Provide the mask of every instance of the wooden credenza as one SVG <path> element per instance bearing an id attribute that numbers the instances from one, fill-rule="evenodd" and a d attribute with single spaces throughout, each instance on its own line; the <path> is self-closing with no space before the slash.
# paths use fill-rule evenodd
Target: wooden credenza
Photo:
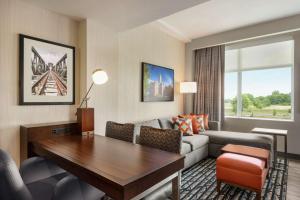
<path id="1" fill-rule="evenodd" d="M 63 121 L 65 122 L 44 123 L 36 124 L 32 124 L 22 125 L 20 128 L 20 156 L 21 162 L 30 157 L 35 156 L 34 152 L 32 150 L 32 142 L 49 138 L 50 137 L 58 137 L 63 135 L 80 134 L 79 127 L 77 121 Z"/>

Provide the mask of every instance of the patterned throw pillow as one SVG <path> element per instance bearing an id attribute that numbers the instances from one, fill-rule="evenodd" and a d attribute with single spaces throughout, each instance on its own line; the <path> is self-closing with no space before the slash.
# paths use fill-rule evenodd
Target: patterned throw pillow
<path id="1" fill-rule="evenodd" d="M 193 119 L 188 118 L 184 118 L 174 117 L 172 120 L 174 125 L 174 129 L 177 130 L 179 130 L 183 135 L 187 136 L 191 136 L 193 135 L 192 120 Z"/>
<path id="2" fill-rule="evenodd" d="M 209 114 L 195 114 L 191 113 L 190 115 L 195 116 L 202 117 L 204 121 L 204 126 L 205 130 L 209 130 L 209 125 L 208 124 L 209 118 L 208 120 Z"/>
<path id="3" fill-rule="evenodd" d="M 193 130 L 194 134 L 197 134 L 205 132 L 205 129 L 204 120 L 202 116 L 201 117 L 197 116 L 193 116 L 192 118 L 193 122 L 192 120 Z"/>
<path id="4" fill-rule="evenodd" d="M 193 115 L 180 115 L 177 117 L 182 118 L 188 118 L 192 120 L 192 124 L 193 134 L 198 134 L 205 131 L 204 119 L 203 116 Z"/>

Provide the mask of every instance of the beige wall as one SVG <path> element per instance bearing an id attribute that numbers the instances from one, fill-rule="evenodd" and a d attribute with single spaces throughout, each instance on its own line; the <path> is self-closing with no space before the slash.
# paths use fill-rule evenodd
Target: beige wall
<path id="1" fill-rule="evenodd" d="M 175 115 L 183 111 L 183 107 L 182 96 L 175 92 L 175 102 L 165 102 L 145 103 L 141 102 L 141 62 L 147 62 L 164 66 L 175 68 L 175 83 L 184 79 L 185 46 L 184 43 L 160 31 L 155 24 L 149 24 L 121 33 L 117 33 L 102 25 L 92 20 L 87 20 L 80 23 L 80 29 L 85 29 L 85 31 L 80 30 L 80 41 L 82 41 L 82 36 L 86 35 L 86 41 L 80 44 L 81 49 L 86 48 L 86 55 L 81 54 L 82 68 L 81 80 L 86 82 L 81 83 L 82 91 L 87 89 L 91 83 L 91 75 L 94 69 L 101 68 L 108 72 L 109 80 L 106 84 L 99 86 L 95 85 L 88 105 L 95 108 L 95 133 L 102 135 L 105 133 L 105 127 L 106 121 L 111 120 L 123 122 L 129 122 L 155 118 L 165 116 Z"/>
<path id="2" fill-rule="evenodd" d="M 183 103 L 182 94 L 181 96 L 176 89 L 175 93 L 175 102 L 141 102 L 141 62 L 146 62 L 172 68 L 175 70 L 175 83 L 177 83 L 184 80 L 185 47 L 184 43 L 174 38 L 159 30 L 155 24 L 148 24 L 120 34 L 119 37 L 119 65 L 118 72 L 119 76 L 118 85 L 119 96 L 118 97 L 119 117 L 120 121 L 138 121 L 142 120 L 175 115 L 183 112 Z"/>
<path id="3" fill-rule="evenodd" d="M 92 82 L 91 76 L 94 70 L 98 68 L 104 69 L 107 73 L 109 77 L 109 81 L 105 84 L 101 85 L 94 85 L 90 97 L 89 106 L 95 108 L 95 133 L 97 134 L 104 135 L 105 131 L 105 125 L 107 120 L 113 120 L 118 121 L 118 91 L 117 87 L 118 81 L 118 37 L 117 33 L 96 22 L 92 20 L 87 20 L 81 23 L 86 23 L 86 86 L 89 87 Z"/>
<path id="4" fill-rule="evenodd" d="M 202 38 L 195 39 L 186 44 L 186 80 L 193 80 L 194 73 L 193 66 L 194 66 L 193 61 L 194 57 L 193 53 L 195 49 L 204 48 L 210 46 L 253 38 L 260 37 L 267 35 L 273 35 L 278 33 L 291 35 L 295 40 L 294 67 L 294 121 L 289 121 L 260 120 L 250 119 L 228 118 L 225 119 L 224 130 L 238 131 L 243 132 L 249 132 L 252 128 L 257 127 L 288 129 L 288 153 L 300 154 L 299 142 L 300 142 L 300 91 L 300 32 L 289 32 L 292 31 L 299 30 L 300 26 L 300 15 L 296 16 L 274 21 L 238 29 Z M 187 98 L 185 105 L 185 111 L 189 113 L 192 109 L 191 98 Z M 279 150 L 283 151 L 283 141 L 281 137 L 278 146 Z"/>
<path id="5" fill-rule="evenodd" d="M 77 37 L 78 23 L 68 18 L 25 3 L 14 0 L 0 0 L 0 92 L 0 148 L 7 150 L 11 153 L 16 162 L 19 163 L 19 153 L 20 149 L 19 134 L 19 128 L 21 124 L 60 121 L 74 119 L 74 110 L 75 106 L 18 106 L 18 74 L 19 70 L 18 61 L 18 34 L 21 33 L 54 41 L 70 45 L 77 46 Z M 79 85 L 79 82 L 76 82 L 76 89 Z M 78 72 L 78 65 L 75 70 Z M 76 74 L 78 81 L 79 74 Z M 77 95 L 79 90 L 77 89 Z"/>
<path id="6" fill-rule="evenodd" d="M 183 111 L 182 96 L 175 92 L 175 102 L 167 102 L 145 103 L 140 102 L 141 86 L 141 62 L 143 61 L 164 66 L 175 68 L 175 81 L 178 82 L 184 79 L 185 44 L 162 32 L 155 25 L 150 24 L 119 34 L 90 19 L 80 22 L 75 21 L 67 17 L 39 8 L 18 0 L 0 0 L 0 89 L 1 93 L 0 104 L 0 148 L 9 151 L 19 165 L 20 138 L 19 127 L 23 124 L 72 120 L 75 119 L 75 112 L 76 106 L 18 106 L 18 34 L 21 33 L 74 46 L 76 47 L 76 101 L 77 105 L 91 83 L 91 75 L 94 69 L 101 68 L 107 71 L 109 78 L 108 84 L 99 86 L 95 85 L 90 96 L 89 106 L 95 108 L 95 131 L 99 134 L 104 134 L 106 120 L 125 121 L 136 121 L 158 117 L 175 115 Z"/>

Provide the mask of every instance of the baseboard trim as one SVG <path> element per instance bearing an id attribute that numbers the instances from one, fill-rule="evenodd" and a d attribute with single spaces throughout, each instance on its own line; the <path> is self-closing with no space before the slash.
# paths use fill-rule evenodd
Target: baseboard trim
<path id="1" fill-rule="evenodd" d="M 300 155 L 298 154 L 287 153 L 287 158 L 292 159 L 300 160 Z M 278 156 L 284 157 L 285 155 L 285 153 L 283 152 L 277 152 Z"/>

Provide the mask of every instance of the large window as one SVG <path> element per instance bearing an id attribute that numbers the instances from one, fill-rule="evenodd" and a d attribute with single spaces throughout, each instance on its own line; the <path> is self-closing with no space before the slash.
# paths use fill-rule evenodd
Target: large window
<path id="1" fill-rule="evenodd" d="M 293 109 L 292 105 L 293 95 L 292 81 L 293 73 L 293 49 L 294 44 L 292 40 L 284 41 L 272 43 L 266 43 L 259 45 L 243 47 L 227 47 L 225 55 L 225 116 L 242 117 L 259 118 L 292 119 Z"/>

